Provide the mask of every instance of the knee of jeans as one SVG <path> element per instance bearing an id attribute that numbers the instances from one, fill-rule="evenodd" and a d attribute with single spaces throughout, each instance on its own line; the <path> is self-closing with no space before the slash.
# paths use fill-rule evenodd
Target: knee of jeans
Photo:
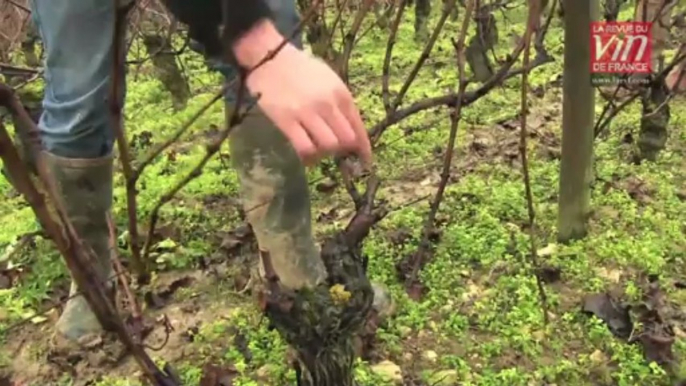
<path id="1" fill-rule="evenodd" d="M 95 59 L 86 63 L 78 63 L 71 61 L 68 66 L 58 66 L 46 68 L 46 90 L 43 102 L 43 114 L 39 122 L 39 126 L 46 148 L 59 155 L 67 157 L 90 158 L 103 156 L 111 152 L 114 137 L 112 127 L 111 106 L 111 59 L 102 57 L 102 61 Z M 117 102 L 119 106 L 123 106 L 126 88 L 124 71 L 122 68 L 118 81 L 121 92 Z"/>
<path id="2" fill-rule="evenodd" d="M 46 0 L 34 0 L 32 4 L 35 20 L 44 43 L 45 57 L 45 93 L 43 103 L 44 111 L 39 126 L 46 148 L 64 156 L 81 157 L 99 156 L 110 145 L 112 136 L 109 112 L 110 76 L 113 64 L 113 40 L 111 35 L 102 31 L 112 31 L 114 27 L 114 3 L 97 0 L 85 0 L 62 2 Z M 119 87 L 125 88 L 123 69 Z"/>
<path id="3" fill-rule="evenodd" d="M 44 148 L 49 152 L 62 157 L 73 158 L 96 158 L 109 155 L 113 149 L 114 141 L 114 134 L 107 110 L 101 112 L 94 109 L 90 110 L 60 110 L 51 112 L 45 111 L 39 123 L 39 127 Z"/>
<path id="4" fill-rule="evenodd" d="M 91 82 L 86 84 L 80 84 L 77 88 L 73 88 L 61 82 L 52 82 L 50 91 L 46 93 L 43 103 L 44 110 L 39 123 L 39 127 L 46 150 L 65 157 L 92 158 L 106 155 L 112 150 L 114 135 L 112 128 L 112 120 L 109 103 L 110 89 L 110 76 L 104 76 L 98 79 L 93 78 Z M 123 103 L 123 95 L 119 103 Z M 55 97 L 56 92 L 60 97 Z"/>

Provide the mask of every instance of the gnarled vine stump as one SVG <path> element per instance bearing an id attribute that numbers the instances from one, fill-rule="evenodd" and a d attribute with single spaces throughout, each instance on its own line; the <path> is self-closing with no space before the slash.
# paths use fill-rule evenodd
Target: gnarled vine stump
<path id="1" fill-rule="evenodd" d="M 370 181 L 365 203 L 356 203 L 358 210 L 346 229 L 324 242 L 320 253 L 328 274 L 327 279 L 317 287 L 292 290 L 280 286 L 268 253 L 262 253 L 267 281 L 267 290 L 262 299 L 264 310 L 272 324 L 297 354 L 295 368 L 299 386 L 354 386 L 353 367 L 355 356 L 353 339 L 364 324 L 373 306 L 374 292 L 371 284 L 366 275 L 367 262 L 361 251 L 361 243 L 373 225 L 386 215 L 384 210 L 372 211 L 372 198 L 377 185 L 376 180 Z"/>

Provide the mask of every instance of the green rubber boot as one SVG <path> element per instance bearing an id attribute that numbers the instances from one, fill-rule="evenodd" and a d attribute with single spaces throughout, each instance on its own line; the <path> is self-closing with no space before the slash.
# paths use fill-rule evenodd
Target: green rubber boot
<path id="1" fill-rule="evenodd" d="M 260 249 L 269 252 L 276 272 L 282 284 L 289 288 L 312 287 L 320 283 L 326 276 L 325 268 L 321 259 L 312 234 L 309 188 L 304 167 L 287 139 L 256 106 L 245 118 L 240 125 L 234 128 L 230 137 L 230 147 L 232 162 L 239 175 L 242 200 L 247 219 L 255 233 Z M 260 273 L 264 276 L 264 269 L 260 261 Z M 231 112 L 232 108 L 227 108 L 227 115 Z"/>
<path id="2" fill-rule="evenodd" d="M 92 248 L 96 255 L 95 268 L 104 280 L 109 280 L 111 285 L 113 272 L 110 259 L 109 232 L 107 217 L 112 204 L 113 174 L 113 157 L 109 156 L 95 159 L 79 159 L 65 158 L 44 152 L 46 165 L 55 182 L 57 195 L 76 231 L 84 242 Z M 56 325 L 58 344 L 66 339 L 67 343 L 76 343 L 83 346 L 101 334 L 102 327 L 82 294 L 69 299 Z M 78 290 L 76 283 L 72 280 L 70 296 L 74 295 Z"/>

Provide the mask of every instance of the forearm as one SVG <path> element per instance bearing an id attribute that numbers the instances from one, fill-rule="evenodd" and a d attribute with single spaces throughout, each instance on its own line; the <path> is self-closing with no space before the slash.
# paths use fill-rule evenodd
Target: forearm
<path id="1" fill-rule="evenodd" d="M 220 54 L 227 43 L 239 63 L 246 67 L 250 67 L 260 60 L 257 56 L 263 56 L 278 44 L 277 40 L 281 41 L 281 36 L 271 22 L 271 12 L 265 0 L 163 0 L 166 6 L 175 17 L 183 23 L 188 25 L 194 38 L 204 45 L 211 55 Z M 223 22 L 222 17 L 222 2 L 226 2 L 228 6 L 227 23 L 224 27 L 222 36 L 220 38 L 218 31 Z"/>
<path id="2" fill-rule="evenodd" d="M 268 18 L 257 22 L 250 30 L 249 30 L 233 42 L 231 47 L 236 59 L 241 66 L 245 68 L 250 68 L 255 66 L 267 56 L 269 52 L 275 49 L 282 43 L 285 38 L 281 35 L 273 23 Z"/>

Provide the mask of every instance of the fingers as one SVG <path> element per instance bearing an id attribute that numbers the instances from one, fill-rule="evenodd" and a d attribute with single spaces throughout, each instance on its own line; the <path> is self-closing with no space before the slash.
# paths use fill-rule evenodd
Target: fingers
<path id="1" fill-rule="evenodd" d="M 356 146 L 356 137 L 349 124 L 340 111 L 332 109 L 326 114 L 330 119 L 323 119 L 321 111 L 313 110 L 296 114 L 289 118 L 274 119 L 274 123 L 279 127 L 292 145 L 305 166 L 309 166 L 318 162 L 323 156 L 338 153 L 343 149 L 350 151 Z"/>
<path id="2" fill-rule="evenodd" d="M 299 119 L 315 145 L 319 148 L 320 152 L 328 154 L 337 152 L 340 148 L 340 143 L 335 133 L 339 129 L 335 129 L 328 124 L 327 123 L 322 116 L 322 112 L 318 111 L 311 111 L 300 115 Z"/>
<path id="3" fill-rule="evenodd" d="M 352 97 L 346 89 L 347 98 L 331 98 L 334 100 L 318 103 L 314 109 L 300 115 L 299 120 L 318 149 L 318 153 L 329 154 L 337 153 L 354 152 L 358 154 L 366 165 L 371 165 L 371 148 L 368 135 L 365 129 Z"/>
<path id="4" fill-rule="evenodd" d="M 285 119 L 280 120 L 275 120 L 275 124 L 283 130 L 281 130 L 289 141 L 302 161 L 306 164 L 312 162 L 312 160 L 317 158 L 318 149 L 303 126 L 296 120 Z"/>
<path id="5" fill-rule="evenodd" d="M 339 102 L 341 106 L 342 112 L 352 128 L 352 130 L 355 135 L 356 142 L 354 147 L 363 162 L 367 167 L 371 167 L 372 163 L 372 153 L 370 141 L 368 133 L 364 126 L 363 122 L 358 109 L 349 91 L 346 88 L 344 95 L 339 96 Z"/>
<path id="6" fill-rule="evenodd" d="M 263 91 L 258 103 L 289 140 L 303 162 L 309 164 L 326 155 L 354 152 L 358 155 L 366 166 L 371 166 L 372 155 L 370 139 L 350 91 L 329 66 L 297 50 L 281 52 L 277 57 L 260 68 L 247 79 L 250 92 Z M 310 80 L 317 79 L 316 83 Z"/>
<path id="7" fill-rule="evenodd" d="M 339 144 L 340 144 L 340 150 L 349 151 L 355 151 L 357 146 L 357 137 L 350 123 L 346 118 L 343 112 L 338 108 L 330 108 L 322 111 L 323 118 L 336 136 Z"/>

